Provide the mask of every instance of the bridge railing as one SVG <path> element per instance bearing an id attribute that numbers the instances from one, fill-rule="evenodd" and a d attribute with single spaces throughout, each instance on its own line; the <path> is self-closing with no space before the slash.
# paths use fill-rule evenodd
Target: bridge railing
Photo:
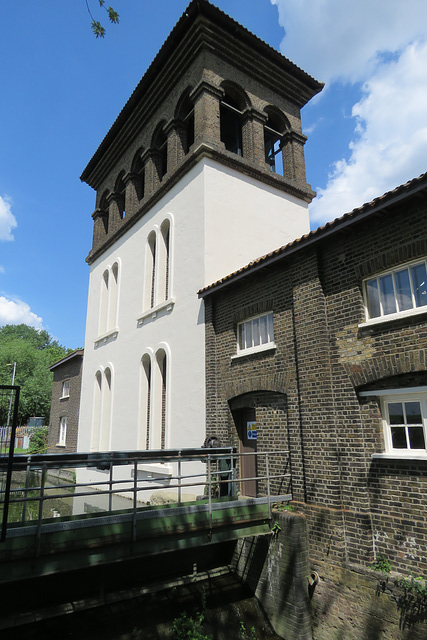
<path id="1" fill-rule="evenodd" d="M 233 447 L 146 451 L 122 451 L 79 453 L 20 455 L 13 456 L 12 466 L 6 456 L 0 456 L 0 511 L 6 502 L 9 506 L 9 513 L 1 539 L 6 539 L 6 529 L 11 527 L 16 531 L 19 522 L 25 528 L 30 524 L 37 529 L 37 537 L 41 536 L 42 524 L 54 517 L 75 516 L 90 511 L 91 499 L 94 503 L 93 512 L 111 513 L 124 510 L 132 512 L 136 530 L 137 512 L 151 504 L 154 495 L 161 496 L 165 492 L 169 493 L 164 502 L 175 503 L 179 507 L 190 500 L 207 505 L 211 525 L 215 502 L 223 500 L 243 500 L 248 481 L 256 488 L 255 495 L 246 499 L 251 501 L 266 504 L 271 519 L 271 504 L 292 499 L 290 487 L 291 477 L 289 451 L 273 451 L 246 453 L 237 453 Z M 242 460 L 249 457 L 256 458 L 251 468 L 255 470 L 251 477 L 242 477 Z M 146 469 L 158 468 L 166 465 L 170 471 L 166 479 L 155 473 L 151 474 Z M 12 481 L 9 487 L 2 480 L 11 473 Z M 68 505 L 62 513 L 62 503 Z"/>

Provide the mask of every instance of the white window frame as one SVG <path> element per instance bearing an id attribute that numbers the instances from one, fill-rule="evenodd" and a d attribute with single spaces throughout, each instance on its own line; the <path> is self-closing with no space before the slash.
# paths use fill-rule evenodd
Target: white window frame
<path id="1" fill-rule="evenodd" d="M 275 348 L 276 346 L 274 340 L 274 316 L 272 311 L 265 313 L 254 315 L 237 324 L 237 356 L 246 355 Z M 259 321 L 263 318 L 267 318 L 267 342 L 262 342 L 261 328 L 261 324 Z M 242 331 L 247 332 L 250 326 L 251 334 L 251 346 L 242 346 Z M 254 329 L 256 330 L 256 334 L 257 339 L 254 339 Z M 254 343 L 258 341 L 258 345 Z"/>
<path id="2" fill-rule="evenodd" d="M 56 446 L 60 446 L 65 447 L 66 445 L 67 423 L 67 418 L 68 417 L 64 416 L 60 418 L 59 429 L 59 434 L 58 445 Z"/>
<path id="3" fill-rule="evenodd" d="M 64 398 L 69 398 L 70 396 L 70 380 L 68 379 L 69 380 L 64 380 L 62 384 L 62 392 L 61 399 Z"/>
<path id="4" fill-rule="evenodd" d="M 365 311 L 365 322 L 358 326 L 362 326 L 381 323 L 404 317 L 416 315 L 427 312 L 427 303 L 423 305 L 417 306 L 415 296 L 414 283 L 411 274 L 411 268 L 423 264 L 427 267 L 427 259 L 419 259 L 407 263 L 401 264 L 392 269 L 387 270 L 369 277 L 363 281 L 363 291 Z M 399 309 L 399 298 L 397 293 L 396 280 L 396 274 L 404 270 L 408 270 L 410 283 L 412 307 L 408 309 Z M 383 299 L 380 290 L 380 279 L 387 276 L 391 276 L 393 284 L 394 299 L 396 307 L 396 311 L 391 313 L 385 313 Z M 374 280 L 376 280 L 380 307 L 380 315 L 371 317 L 369 312 L 368 291 L 368 283 Z"/>
<path id="5" fill-rule="evenodd" d="M 382 457 L 405 458 L 427 459 L 427 387 L 413 387 L 411 388 L 391 389 L 360 392 L 360 397 L 365 397 L 374 396 L 379 398 L 381 402 L 381 410 L 385 448 L 384 454 L 375 454 L 371 457 L 377 458 Z M 404 403 L 407 402 L 419 402 L 420 405 L 425 448 L 417 449 L 408 447 L 404 448 L 393 448 L 391 429 L 392 427 L 389 420 L 389 405 L 392 403 Z M 408 425 L 404 428 L 408 442 Z"/>

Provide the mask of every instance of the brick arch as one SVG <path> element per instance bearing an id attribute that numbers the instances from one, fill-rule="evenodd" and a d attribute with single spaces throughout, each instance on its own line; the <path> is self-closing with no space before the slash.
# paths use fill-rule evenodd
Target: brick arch
<path id="1" fill-rule="evenodd" d="M 248 378 L 238 378 L 227 381 L 224 385 L 224 392 L 227 402 L 239 396 L 250 393 L 259 392 L 276 392 L 286 394 L 288 385 L 288 375 L 278 374 L 273 376 L 269 375 L 263 376 L 255 376 Z"/>
<path id="2" fill-rule="evenodd" d="M 381 356 L 375 356 L 367 360 L 360 364 L 344 364 L 344 368 L 354 387 L 359 387 L 382 379 L 409 373 L 422 372 L 427 371 L 427 349 L 418 349 L 411 351 L 407 351 L 389 356 L 385 355 Z"/>

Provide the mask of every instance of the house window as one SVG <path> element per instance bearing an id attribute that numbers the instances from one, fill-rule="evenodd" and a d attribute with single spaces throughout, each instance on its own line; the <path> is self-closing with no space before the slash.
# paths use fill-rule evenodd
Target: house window
<path id="1" fill-rule="evenodd" d="M 427 306 L 427 276 L 426 261 L 419 261 L 397 268 L 365 281 L 364 285 L 367 315 L 367 319 L 372 319 L 386 317 L 396 314 L 409 313 L 413 310 Z"/>
<path id="2" fill-rule="evenodd" d="M 385 426 L 385 433 L 386 447 L 388 451 L 400 453 L 411 452 L 426 452 L 426 431 L 427 421 L 426 398 L 408 395 L 407 397 L 399 397 L 385 398 L 383 402 L 383 418 Z"/>
<path id="3" fill-rule="evenodd" d="M 70 394 L 70 380 L 64 380 L 62 384 L 62 393 L 61 398 L 68 398 Z"/>
<path id="4" fill-rule="evenodd" d="M 238 352 L 245 352 L 262 350 L 269 347 L 274 346 L 273 312 L 271 312 L 248 319 L 238 325 Z"/>
<path id="5" fill-rule="evenodd" d="M 67 418 L 65 417 L 61 417 L 59 427 L 59 433 L 58 446 L 66 446 L 66 440 L 67 422 Z"/>

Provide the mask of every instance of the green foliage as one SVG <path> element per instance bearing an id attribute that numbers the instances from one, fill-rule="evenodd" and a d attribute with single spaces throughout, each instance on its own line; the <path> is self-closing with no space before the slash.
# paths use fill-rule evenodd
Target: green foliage
<path id="1" fill-rule="evenodd" d="M 204 613 L 197 613 L 193 616 L 189 616 L 185 611 L 180 616 L 173 621 L 173 631 L 174 631 L 176 640 L 211 640 L 211 637 L 203 633 Z"/>
<path id="2" fill-rule="evenodd" d="M 273 506 L 273 508 L 280 512 L 285 511 L 294 512 L 298 511 L 294 505 L 281 503 L 275 503 L 271 506 Z"/>
<path id="3" fill-rule="evenodd" d="M 272 533 L 274 537 L 277 537 L 281 530 L 282 530 L 280 524 L 276 521 L 273 526 L 271 530 L 271 534 Z"/>
<path id="4" fill-rule="evenodd" d="M 384 573 L 390 573 L 391 571 L 391 565 L 387 557 L 383 554 L 378 554 L 374 563 L 373 562 L 373 567 L 376 571 L 380 571 Z"/>
<path id="5" fill-rule="evenodd" d="M 106 29 L 99 20 L 95 20 L 90 9 L 89 5 L 88 0 L 86 0 L 86 6 L 92 21 L 91 24 L 91 28 L 96 38 L 100 37 L 103 38 L 105 37 Z M 111 6 L 105 7 L 105 0 L 98 0 L 98 3 L 101 8 L 105 9 L 109 21 L 113 24 L 119 24 L 119 14 Z"/>
<path id="6" fill-rule="evenodd" d="M 48 435 L 48 427 L 44 426 L 32 430 L 30 437 L 30 441 L 29 446 L 28 453 L 32 454 L 43 453 L 47 453 Z"/>
<path id="7" fill-rule="evenodd" d="M 255 627 L 253 625 L 250 630 L 247 630 L 245 625 L 243 621 L 240 622 L 239 637 L 243 640 L 257 640 L 256 635 Z"/>
<path id="8" fill-rule="evenodd" d="M 44 416 L 47 422 L 49 418 L 53 375 L 48 369 L 52 364 L 73 351 L 62 347 L 45 331 L 40 331 L 23 324 L 18 325 L 7 325 L 0 328 L 0 384 L 10 385 L 12 381 L 12 363 L 17 362 L 15 384 L 21 387 L 18 415 L 20 424 L 26 424 L 29 417 L 34 415 Z"/>

